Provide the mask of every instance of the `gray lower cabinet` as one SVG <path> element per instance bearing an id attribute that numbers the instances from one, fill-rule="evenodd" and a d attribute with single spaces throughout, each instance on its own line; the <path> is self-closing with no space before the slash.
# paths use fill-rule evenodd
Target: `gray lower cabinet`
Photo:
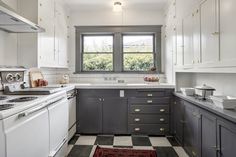
<path id="1" fill-rule="evenodd" d="M 127 129 L 128 131 L 127 125 L 128 127 L 128 120 L 127 122 L 128 117 L 127 99 L 125 98 L 104 98 L 103 105 L 103 117 L 102 119 L 103 133 L 108 134 L 114 134 L 112 133 L 121 134 L 127 134 Z"/>
<path id="2" fill-rule="evenodd" d="M 79 124 L 77 125 L 79 133 L 94 134 L 102 133 L 102 99 L 100 98 L 96 98 L 86 97 L 84 98 L 79 100 L 79 104 L 81 104 L 77 107 L 78 111 L 78 115 L 77 116 L 79 120 Z"/>
<path id="3" fill-rule="evenodd" d="M 199 111 L 196 107 L 185 101 L 184 103 L 185 107 L 184 118 L 184 142 L 183 140 L 184 147 L 187 152 L 191 156 L 195 157 L 199 157 L 200 155 L 199 147 L 200 145 L 201 134 L 199 133 L 200 129 L 200 115 Z"/>
<path id="4" fill-rule="evenodd" d="M 201 156 L 204 157 L 216 157 L 217 153 L 216 148 L 217 150 L 217 133 L 216 135 L 217 131 L 216 129 L 217 125 L 217 120 L 215 116 L 207 112 L 203 111 L 201 111 L 201 146 Z"/>
<path id="5" fill-rule="evenodd" d="M 178 142 L 182 145 L 183 145 L 183 141 L 184 137 L 183 135 L 184 131 L 184 109 L 185 111 L 184 105 L 182 100 L 178 98 L 176 98 L 176 100 L 173 106 L 172 113 L 173 113 L 172 117 L 173 117 L 172 119 L 173 123 L 171 123 L 175 126 L 173 126 L 174 130 L 174 134 Z"/>
<path id="6" fill-rule="evenodd" d="M 77 133 L 84 134 L 135 134 L 158 135 L 165 135 L 169 133 L 169 124 L 170 120 L 169 116 L 170 112 L 170 104 L 172 101 L 172 95 L 173 89 L 128 89 L 124 90 L 116 89 L 82 89 L 78 91 L 77 123 Z"/>
<path id="7" fill-rule="evenodd" d="M 178 141 L 182 144 L 184 148 L 189 155 L 191 157 L 232 157 L 236 156 L 236 124 L 221 117 L 213 113 L 199 107 L 180 98 L 176 97 L 175 102 L 173 106 L 173 110 L 175 110 L 172 121 L 174 125 L 174 135 Z M 183 125 L 180 124 L 183 123 Z"/>
<path id="8" fill-rule="evenodd" d="M 226 121 L 220 120 L 218 120 L 217 123 L 217 137 L 218 147 L 217 152 L 218 156 L 216 157 L 232 157 L 236 156 L 236 125 Z"/>

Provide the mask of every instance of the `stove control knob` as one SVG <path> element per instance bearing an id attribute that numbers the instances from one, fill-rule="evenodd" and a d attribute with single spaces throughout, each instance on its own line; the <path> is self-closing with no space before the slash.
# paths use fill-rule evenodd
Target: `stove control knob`
<path id="1" fill-rule="evenodd" d="M 22 76 L 18 73 L 16 73 L 15 76 L 15 81 L 19 82 L 20 81 L 21 81 Z"/>
<path id="2" fill-rule="evenodd" d="M 8 75 L 7 73 L 6 80 L 9 84 L 10 83 L 14 81 L 14 78 L 12 74 L 10 72 Z"/>

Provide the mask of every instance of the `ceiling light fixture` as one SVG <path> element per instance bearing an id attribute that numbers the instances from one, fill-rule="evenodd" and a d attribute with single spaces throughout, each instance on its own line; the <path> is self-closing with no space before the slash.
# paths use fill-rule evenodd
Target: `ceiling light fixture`
<path id="1" fill-rule="evenodd" d="M 122 12 L 122 3 L 120 2 L 115 2 L 113 6 L 113 11 L 116 12 Z"/>

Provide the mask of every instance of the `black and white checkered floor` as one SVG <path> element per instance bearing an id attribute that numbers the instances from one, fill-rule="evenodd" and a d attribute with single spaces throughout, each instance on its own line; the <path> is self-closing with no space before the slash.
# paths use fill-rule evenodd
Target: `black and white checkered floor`
<path id="1" fill-rule="evenodd" d="M 94 153 L 97 144 L 103 147 L 111 148 L 116 147 L 125 148 L 144 149 L 154 149 L 157 151 L 158 157 L 188 157 L 188 156 L 183 149 L 175 140 L 173 137 L 162 137 L 140 136 L 111 136 L 107 135 L 91 136 L 85 136 L 75 135 L 71 140 L 69 143 L 68 152 L 68 157 L 92 157 Z"/>

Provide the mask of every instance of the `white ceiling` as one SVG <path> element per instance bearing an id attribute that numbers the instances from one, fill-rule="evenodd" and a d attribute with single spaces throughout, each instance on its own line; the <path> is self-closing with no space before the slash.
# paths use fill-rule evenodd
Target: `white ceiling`
<path id="1" fill-rule="evenodd" d="M 98 10 L 108 10 L 108 9 L 112 10 L 113 3 L 117 1 L 122 2 L 123 8 L 126 10 L 163 10 L 166 6 L 169 0 L 65 0 L 66 5 L 73 11 L 78 11 L 82 10 L 82 11 L 86 10 L 90 11 L 91 10 L 95 11 Z"/>

